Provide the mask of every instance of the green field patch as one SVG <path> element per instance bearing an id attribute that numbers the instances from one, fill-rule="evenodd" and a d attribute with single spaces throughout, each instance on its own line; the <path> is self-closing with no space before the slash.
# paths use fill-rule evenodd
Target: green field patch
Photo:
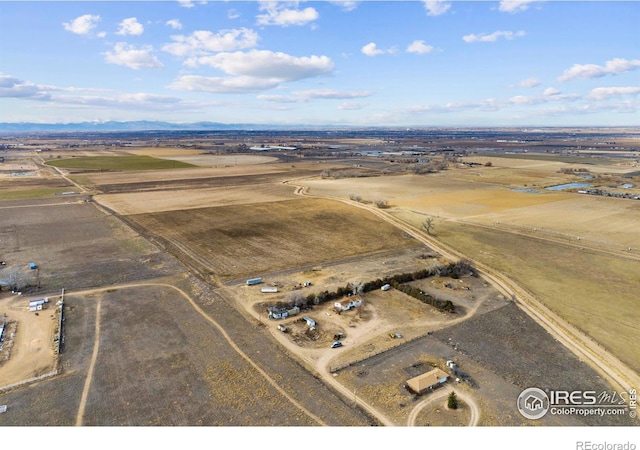
<path id="1" fill-rule="evenodd" d="M 155 158 L 154 157 L 139 155 L 128 155 L 124 156 L 100 156 L 82 157 L 63 159 L 47 162 L 48 165 L 62 168 L 91 170 L 102 171 L 124 171 L 147 170 L 157 170 L 181 168 L 191 168 L 196 166 L 184 162 L 172 160 Z"/>
<path id="2" fill-rule="evenodd" d="M 0 200 L 22 200 L 29 199 L 46 198 L 73 190 L 69 188 L 64 189 L 60 188 L 31 188 L 29 189 L 15 189 L 11 190 L 7 189 L 0 190 Z"/>

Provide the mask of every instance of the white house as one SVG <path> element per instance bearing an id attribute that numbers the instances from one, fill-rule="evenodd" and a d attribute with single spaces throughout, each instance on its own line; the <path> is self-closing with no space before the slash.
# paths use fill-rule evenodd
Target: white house
<path id="1" fill-rule="evenodd" d="M 335 309 L 340 312 L 349 310 L 355 308 L 363 304 L 363 298 L 359 297 L 350 297 L 344 300 L 335 302 L 334 305 Z"/>

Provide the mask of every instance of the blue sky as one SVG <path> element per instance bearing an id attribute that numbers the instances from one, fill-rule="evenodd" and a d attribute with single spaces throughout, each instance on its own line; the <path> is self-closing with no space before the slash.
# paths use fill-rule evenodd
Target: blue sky
<path id="1" fill-rule="evenodd" d="M 338 1 L 278 2 L 181 0 L 177 1 L 0 1 L 0 122 L 70 122 L 120 120 L 159 120 L 173 122 L 197 122 L 377 126 L 640 126 L 640 1 Z"/>

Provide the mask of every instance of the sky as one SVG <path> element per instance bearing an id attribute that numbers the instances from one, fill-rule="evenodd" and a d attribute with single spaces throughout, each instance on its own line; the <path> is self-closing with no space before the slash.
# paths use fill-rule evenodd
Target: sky
<path id="1" fill-rule="evenodd" d="M 233 124 L 425 127 L 570 126 L 640 126 L 640 1 L 534 1 L 530 0 L 498 1 L 250 1 L 0 1 L 0 122 L 54 123 L 149 120 L 182 123 L 207 121 Z"/>

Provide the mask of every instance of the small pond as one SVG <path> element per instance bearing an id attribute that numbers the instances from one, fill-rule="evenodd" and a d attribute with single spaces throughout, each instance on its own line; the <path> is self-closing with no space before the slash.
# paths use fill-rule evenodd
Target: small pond
<path id="1" fill-rule="evenodd" d="M 564 184 L 547 187 L 544 189 L 549 190 L 557 191 L 561 190 L 574 189 L 590 187 L 592 185 L 588 183 L 566 183 L 568 184 Z"/>

